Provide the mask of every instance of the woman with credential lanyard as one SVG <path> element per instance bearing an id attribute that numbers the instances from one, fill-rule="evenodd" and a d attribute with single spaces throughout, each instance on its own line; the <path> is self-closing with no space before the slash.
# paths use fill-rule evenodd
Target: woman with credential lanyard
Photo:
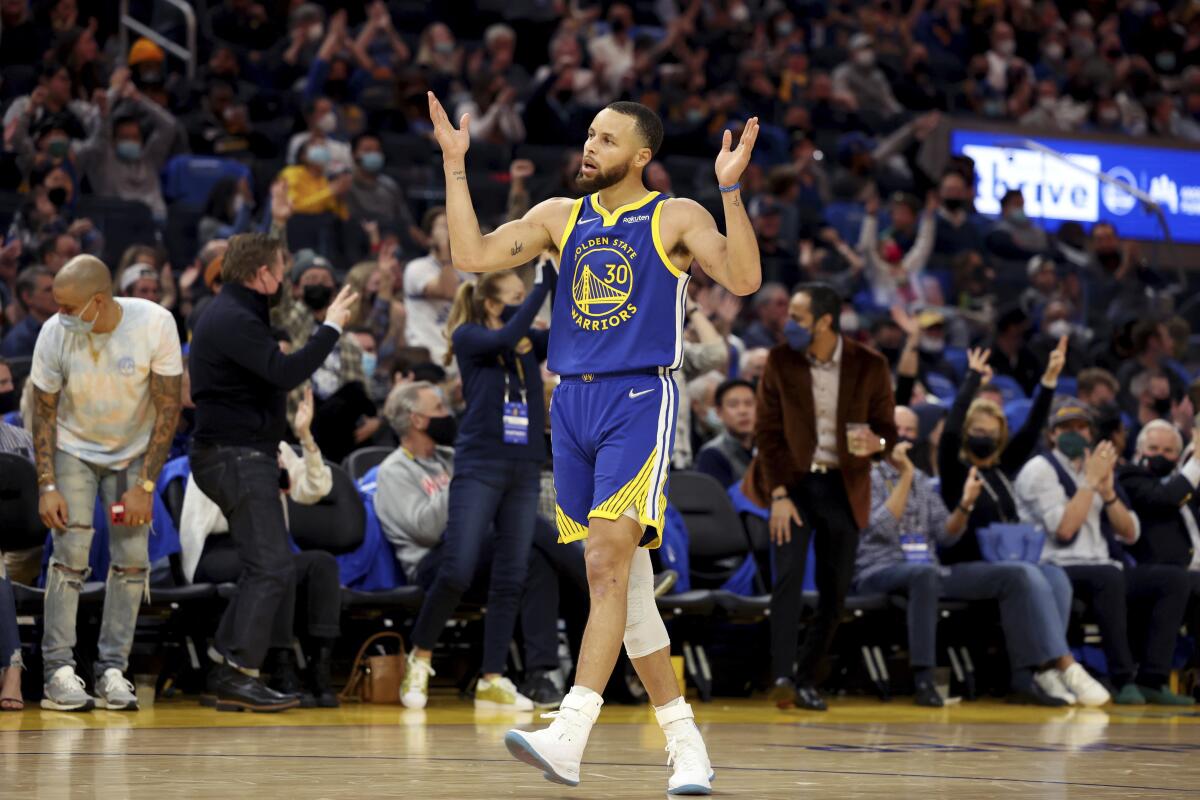
<path id="1" fill-rule="evenodd" d="M 1048 417 L 1058 378 L 1066 358 L 1067 338 L 1063 337 L 1051 355 L 1022 428 L 1010 438 L 1005 413 L 992 401 L 974 398 L 983 380 L 991 378 L 988 349 L 969 351 L 969 370 L 945 424 L 939 450 L 940 490 L 947 509 L 961 509 L 967 516 L 967 526 L 958 541 L 939 550 L 940 562 L 951 567 L 1004 569 L 1012 573 L 1013 591 L 1029 592 L 1034 619 L 1018 620 L 1004 626 L 1012 668 L 1012 687 L 1014 700 L 1054 706 L 1078 703 L 1091 706 L 1107 703 L 1111 696 L 1071 655 L 1066 640 L 1072 597 L 1071 584 L 1064 571 L 1054 564 L 1011 561 L 987 564 L 980 545 L 981 531 L 994 524 L 1019 524 L 1013 478 L 1034 452 Z M 964 506 L 963 488 L 972 469 L 982 484 L 974 502 Z M 1036 663 L 1022 663 L 1021 653 L 1039 653 L 1047 658 Z"/>
<path id="2" fill-rule="evenodd" d="M 476 705 L 490 705 L 528 711 L 534 707 L 503 674 L 522 596 L 536 522 L 541 466 L 545 458 L 544 420 L 545 402 L 539 363 L 547 357 L 548 331 L 531 329 L 531 324 L 558 277 L 553 268 L 539 268 L 534 287 L 526 298 L 524 282 L 512 271 L 491 272 L 459 287 L 446 327 L 451 346 L 445 361 L 457 358 L 466 406 L 455 442 L 454 467 L 450 488 L 447 529 L 439 546 L 440 558 L 423 560 L 419 581 L 428 591 L 412 634 L 414 650 L 408 669 L 430 670 L 430 657 L 441 631 L 475 577 L 481 560 L 491 558 L 481 677 L 476 687 Z"/>

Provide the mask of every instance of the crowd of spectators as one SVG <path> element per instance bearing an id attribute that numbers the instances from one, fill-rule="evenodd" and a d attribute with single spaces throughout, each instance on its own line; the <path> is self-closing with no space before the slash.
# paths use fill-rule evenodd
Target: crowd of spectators
<path id="1" fill-rule="evenodd" d="M 1194 4 L 1133 0 L 1112 3 L 843 0 L 818 3 L 670 0 L 362 4 L 237 0 L 196 3 L 202 26 L 195 72 L 146 38 L 121 51 L 114 5 L 86 0 L 3 0 L 0 4 L 0 97 L 4 123 L 0 167 L 0 355 L 12 360 L 17 386 L 7 398 L 0 366 L 0 409 L 21 424 L 20 388 L 41 325 L 58 310 L 51 289 L 55 272 L 80 252 L 105 256 L 119 295 L 153 300 L 173 312 L 184 342 L 220 286 L 221 257 L 228 237 L 254 229 L 279 235 L 289 250 L 287 284 L 271 316 L 284 351 L 307 342 L 339 288 L 348 283 L 360 294 L 356 313 L 310 386 L 316 408 L 310 432 L 325 457 L 335 462 L 364 445 L 400 443 L 384 404 L 396 385 L 432 387 L 450 414 L 464 413 L 462 380 L 445 332 L 452 301 L 467 275 L 455 269 L 441 199 L 441 162 L 431 138 L 424 92 L 434 90 L 455 118 L 470 113 L 469 180 L 483 226 L 497 224 L 551 195 L 572 195 L 586 129 L 595 111 L 617 98 L 640 101 L 663 116 L 663 153 L 644 173 L 648 188 L 719 205 L 710 166 L 723 132 L 757 114 L 764 127 L 743 187 L 762 257 L 764 286 L 743 301 L 693 269 L 675 468 L 699 468 L 731 486 L 754 452 L 753 394 L 769 348 L 783 344 L 791 288 L 804 279 L 830 282 L 842 296 L 841 333 L 882 351 L 894 369 L 898 399 L 915 412 L 912 463 L 936 479 L 945 417 L 969 374 L 966 350 L 980 345 L 991 351 L 977 396 L 994 399 L 1014 431 L 1029 413 L 1050 354 L 1065 336 L 1068 345 L 1058 390 L 1090 405 L 1098 436 L 1114 441 L 1119 466 L 1134 458 L 1140 432 L 1165 421 L 1190 438 L 1198 406 L 1193 339 L 1200 307 L 1189 302 L 1195 281 L 1155 263 L 1152 249 L 1107 224 L 1047 226 L 1025 214 L 1021 191 L 1004 193 L 998 219 L 977 214 L 974 164 L 945 150 L 950 116 L 1014 123 L 1029 129 L 1200 140 L 1200 14 Z M 233 165 L 190 204 L 167 178 L 171 165 L 210 155 Z M 106 228 L 104 199 L 144 205 L 147 224 L 134 236 Z M 186 385 L 177 454 L 185 452 L 190 421 Z M 164 10 L 152 25 L 172 37 L 181 25 Z M 305 389 L 288 402 L 292 422 Z M 421 556 L 401 556 L 408 573 Z M 532 286 L 532 268 L 517 271 Z"/>

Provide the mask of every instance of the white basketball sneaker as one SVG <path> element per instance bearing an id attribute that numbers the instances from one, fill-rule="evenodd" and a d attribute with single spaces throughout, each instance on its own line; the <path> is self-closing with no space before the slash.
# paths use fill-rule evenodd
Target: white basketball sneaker
<path id="1" fill-rule="evenodd" d="M 685 702 L 674 706 L 655 711 L 656 717 L 667 738 L 668 765 L 672 767 L 673 771 L 668 783 L 667 795 L 711 795 L 711 781 L 715 778 L 704 742 L 696 724 L 691 706 Z"/>
<path id="2" fill-rule="evenodd" d="M 1107 689 L 1090 675 L 1082 665 L 1076 662 L 1060 673 L 1061 680 L 1082 706 L 1093 707 L 1104 705 L 1111 700 L 1111 696 Z"/>
<path id="3" fill-rule="evenodd" d="M 541 716 L 554 719 L 548 728 L 533 732 L 510 730 L 504 738 L 508 751 L 518 760 L 542 770 L 546 780 L 570 786 L 578 786 L 580 765 L 590 732 L 601 710 L 603 698 L 593 691 L 583 696 L 573 691 L 565 696 L 558 710 Z"/>

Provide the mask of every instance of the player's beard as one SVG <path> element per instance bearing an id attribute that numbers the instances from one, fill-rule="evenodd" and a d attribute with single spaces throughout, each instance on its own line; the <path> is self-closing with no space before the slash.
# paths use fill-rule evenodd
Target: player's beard
<path id="1" fill-rule="evenodd" d="M 606 189 L 618 183 L 625 178 L 629 171 L 630 167 L 629 163 L 624 163 L 608 171 L 598 169 L 592 177 L 585 177 L 582 171 L 582 167 L 575 177 L 576 184 L 582 194 L 589 194 Z"/>

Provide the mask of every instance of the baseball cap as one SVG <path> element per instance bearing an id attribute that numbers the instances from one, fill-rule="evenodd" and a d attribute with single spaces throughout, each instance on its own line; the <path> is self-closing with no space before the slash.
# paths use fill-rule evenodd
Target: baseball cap
<path id="1" fill-rule="evenodd" d="M 154 279 L 156 282 L 160 280 L 159 276 L 152 267 L 144 263 L 137 263 L 132 265 L 123 272 L 120 282 L 119 288 L 122 293 L 127 292 L 138 280 L 145 279 Z"/>
<path id="2" fill-rule="evenodd" d="M 309 248 L 296 252 L 294 259 L 294 263 L 291 276 L 294 283 L 298 283 L 303 275 L 311 269 L 325 269 L 336 280 L 337 276 L 330 261 Z"/>
<path id="3" fill-rule="evenodd" d="M 1081 420 L 1090 424 L 1094 424 L 1093 413 L 1087 405 L 1076 398 L 1062 395 L 1057 395 L 1053 402 L 1048 424 L 1051 429 L 1059 425 L 1074 421 Z"/>

